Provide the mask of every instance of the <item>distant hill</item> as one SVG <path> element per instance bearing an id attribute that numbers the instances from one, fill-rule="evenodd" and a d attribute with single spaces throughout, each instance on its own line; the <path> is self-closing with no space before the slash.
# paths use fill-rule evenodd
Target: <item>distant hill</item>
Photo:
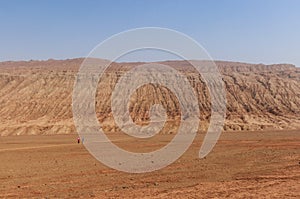
<path id="1" fill-rule="evenodd" d="M 66 134 L 75 132 L 72 116 L 72 91 L 76 73 L 83 60 L 79 59 L 60 60 L 8 62 L 0 62 L 0 135 L 54 134 Z M 300 69 L 290 64 L 283 64 L 269 65 L 216 61 L 226 86 L 227 96 L 227 115 L 224 129 L 228 131 L 233 130 L 293 129 L 300 129 Z M 164 133 L 175 132 L 180 111 L 178 102 L 173 94 L 163 87 L 148 85 L 138 90 L 136 94 L 132 96 L 132 102 L 129 107 L 134 121 L 139 124 L 147 124 L 149 117 L 147 109 L 152 103 L 160 103 L 167 107 L 169 120 Z M 107 132 L 115 132 L 119 130 L 114 124 L 110 106 L 110 95 L 115 84 L 122 74 L 139 63 L 113 63 L 112 67 L 108 69 L 98 87 L 96 102 L 97 116 Z M 200 130 L 206 130 L 210 116 L 210 102 L 209 93 L 199 74 L 185 61 L 167 61 L 162 63 L 171 66 L 185 74 L 198 95 L 201 117 Z"/>

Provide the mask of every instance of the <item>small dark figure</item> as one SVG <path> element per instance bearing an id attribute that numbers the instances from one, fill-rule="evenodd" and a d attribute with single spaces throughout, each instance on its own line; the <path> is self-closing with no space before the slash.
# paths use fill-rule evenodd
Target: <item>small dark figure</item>
<path id="1" fill-rule="evenodd" d="M 80 143 L 80 138 L 78 136 L 77 141 L 79 145 Z"/>

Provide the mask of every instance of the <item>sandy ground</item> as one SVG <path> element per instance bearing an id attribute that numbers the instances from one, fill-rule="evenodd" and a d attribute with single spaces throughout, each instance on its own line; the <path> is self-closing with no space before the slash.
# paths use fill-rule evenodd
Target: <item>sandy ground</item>
<path id="1" fill-rule="evenodd" d="M 198 154 L 204 134 L 198 135 L 189 150 L 177 161 L 164 169 L 150 173 L 138 174 L 129 174 L 111 169 L 99 162 L 90 155 L 82 144 L 76 144 L 76 135 L 22 136 L 0 137 L 0 198 L 14 198 L 18 197 L 31 198 L 85 198 L 89 197 L 104 198 L 230 198 L 300 198 L 300 131 L 289 131 L 229 132 L 223 134 L 212 152 L 204 159 L 199 159 Z M 120 146 L 131 151 L 150 151 L 165 145 L 174 135 L 162 135 L 156 136 L 149 141 L 140 141 L 115 134 L 109 137 Z"/>

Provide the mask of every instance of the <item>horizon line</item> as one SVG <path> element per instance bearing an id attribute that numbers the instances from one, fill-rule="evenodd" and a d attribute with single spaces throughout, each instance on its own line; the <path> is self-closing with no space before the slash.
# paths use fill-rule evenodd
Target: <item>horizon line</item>
<path id="1" fill-rule="evenodd" d="M 165 59 L 165 60 L 145 61 L 113 61 L 116 63 L 156 63 L 160 62 L 179 61 L 204 61 L 223 62 L 228 62 L 245 64 L 258 65 L 292 65 L 298 68 L 299 68 L 296 64 L 284 62 L 278 63 L 274 63 L 252 62 L 243 61 L 227 60 L 218 59 L 212 60 L 194 60 L 176 59 Z M 88 58 L 90 57 L 74 57 L 70 58 L 56 58 L 40 59 L 36 59 L 10 60 L 0 60 L 0 63 L 11 62 L 16 62 L 14 63 L 21 62 L 38 62 L 57 61 L 64 61 L 81 59 L 83 60 Z M 93 58 L 95 59 L 106 60 L 110 61 L 110 60 L 103 58 Z"/>

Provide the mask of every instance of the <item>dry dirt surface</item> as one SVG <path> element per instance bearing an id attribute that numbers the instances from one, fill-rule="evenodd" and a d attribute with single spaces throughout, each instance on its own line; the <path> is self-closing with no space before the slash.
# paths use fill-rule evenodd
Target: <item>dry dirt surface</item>
<path id="1" fill-rule="evenodd" d="M 289 131 L 275 131 L 229 132 L 224 133 L 211 153 L 204 159 L 198 159 L 198 152 L 205 133 L 199 133 L 188 151 L 178 160 L 164 169 L 149 173 L 139 174 L 129 174 L 111 169 L 99 162 L 90 155 L 82 144 L 76 144 L 77 135 L 59 135 L 11 136 L 1 137 L 0 142 L 0 198 L 88 198 L 92 197 L 99 198 L 281 198 L 300 198 L 300 141 L 299 130 Z M 133 151 L 150 151 L 163 146 L 170 141 L 173 135 L 158 135 L 152 138 L 151 142 L 130 137 L 125 137 L 120 133 L 111 133 L 110 138 L 116 144 L 125 149 Z"/>
<path id="2" fill-rule="evenodd" d="M 186 76 L 198 97 L 200 113 L 199 131 L 191 147 L 176 162 L 161 170 L 142 174 L 130 174 L 114 170 L 97 161 L 82 145 L 76 143 L 77 136 L 72 113 L 72 93 L 76 75 L 83 59 L 32 61 L 24 62 L 0 62 L 0 198 L 86 198 L 90 197 L 103 198 L 274 198 L 300 198 L 300 77 L 300 69 L 288 64 L 266 65 L 216 61 L 225 84 L 227 103 L 227 114 L 223 134 L 212 152 L 204 159 L 198 159 L 198 153 L 210 119 L 210 94 L 201 76 L 186 61 L 168 61 L 159 63 L 171 66 Z M 179 103 L 175 96 L 166 87 L 150 84 L 141 87 L 130 97 L 129 108 L 130 116 L 137 125 L 146 125 L 150 122 L 149 110 L 152 104 L 160 104 L 166 109 L 167 121 L 161 132 L 149 139 L 139 139 L 127 136 L 115 125 L 111 107 L 111 95 L 115 85 L 125 72 L 142 63 L 113 63 L 105 72 L 99 81 L 95 99 L 96 115 L 103 129 L 109 138 L 120 147 L 133 152 L 149 152 L 165 146 L 176 134 L 181 113 Z"/>

